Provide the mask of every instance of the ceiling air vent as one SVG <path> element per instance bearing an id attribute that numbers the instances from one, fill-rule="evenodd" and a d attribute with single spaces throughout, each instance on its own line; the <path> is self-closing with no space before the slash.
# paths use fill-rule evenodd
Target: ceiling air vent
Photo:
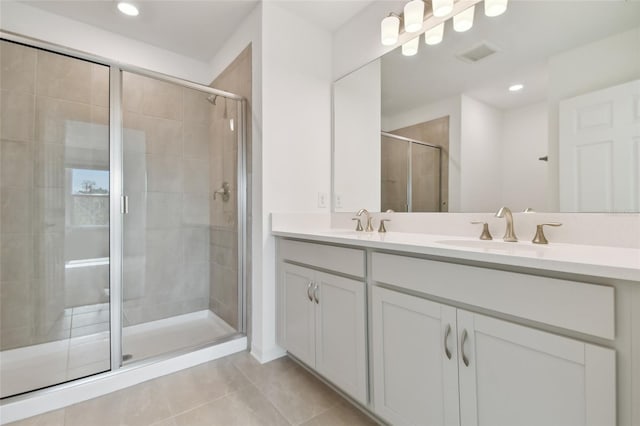
<path id="1" fill-rule="evenodd" d="M 456 55 L 457 58 L 465 62 L 470 63 L 475 63 L 496 53 L 498 50 L 496 47 L 486 42 L 481 42 L 480 44 L 476 45 L 469 49 Z"/>

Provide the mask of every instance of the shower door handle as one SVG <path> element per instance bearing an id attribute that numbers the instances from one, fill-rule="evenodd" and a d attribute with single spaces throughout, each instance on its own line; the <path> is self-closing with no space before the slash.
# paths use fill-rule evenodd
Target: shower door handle
<path id="1" fill-rule="evenodd" d="M 128 214 L 129 211 L 129 207 L 128 196 L 121 196 L 121 214 Z"/>

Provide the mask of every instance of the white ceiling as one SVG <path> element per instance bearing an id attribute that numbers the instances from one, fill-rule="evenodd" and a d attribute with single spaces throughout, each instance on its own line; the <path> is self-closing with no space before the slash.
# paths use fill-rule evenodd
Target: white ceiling
<path id="1" fill-rule="evenodd" d="M 202 61 L 210 61 L 243 20 L 247 17 L 260 0 L 134 0 L 139 7 L 140 13 L 138 17 L 127 17 L 116 10 L 116 0 L 19 0 L 23 3 L 133 39 L 140 41 Z M 294 13 L 332 32 L 341 26 L 374 0 L 268 0 L 275 2 Z"/>
<path id="2" fill-rule="evenodd" d="M 382 102 L 383 116 L 390 117 L 432 102 L 463 93 L 501 109 L 507 109 L 529 104 L 546 98 L 547 82 L 547 57 L 640 25 L 640 2 L 602 1 L 511 1 L 505 15 L 493 18 L 485 17 L 480 3 L 476 9 L 474 27 L 466 33 L 454 33 L 449 20 L 445 27 L 444 41 L 438 46 L 427 46 L 421 38 L 418 55 L 411 57 L 402 56 L 399 48 L 384 56 L 382 62 Z M 499 48 L 497 53 L 475 63 L 462 62 L 456 55 L 476 45 L 483 40 Z M 508 86 L 517 82 L 525 83 L 525 90 L 517 93 L 508 92 Z"/>
<path id="3" fill-rule="evenodd" d="M 331 32 L 333 32 L 342 26 L 375 0 L 288 0 L 284 1 L 276 0 L 268 0 L 271 2 L 275 2 L 302 17 Z"/>
<path id="4" fill-rule="evenodd" d="M 140 14 L 136 17 L 129 17 L 122 14 L 117 10 L 115 1 L 105 0 L 85 0 L 81 1 L 55 0 L 40 0 L 36 1 L 22 0 L 23 3 L 133 39 L 140 41 L 202 61 L 209 61 L 242 21 L 257 4 L 257 0 L 232 1 L 228 0 L 204 1 L 192 1 L 188 0 L 166 1 L 143 0 L 134 2 L 139 6 Z"/>

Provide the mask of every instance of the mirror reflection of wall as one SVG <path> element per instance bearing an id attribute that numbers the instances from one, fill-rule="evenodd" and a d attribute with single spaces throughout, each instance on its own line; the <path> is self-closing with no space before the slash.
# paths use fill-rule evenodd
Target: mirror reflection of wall
<path id="1" fill-rule="evenodd" d="M 448 147 L 443 150 L 441 210 L 453 212 L 493 211 L 502 205 L 508 205 L 515 211 L 530 207 L 540 211 L 640 211 L 640 187 L 638 170 L 640 142 L 640 2 L 552 2 L 510 1 L 507 12 L 496 19 L 477 14 L 472 29 L 463 33 L 454 32 L 447 21 L 443 43 L 434 47 L 421 42 L 418 54 L 412 57 L 402 56 L 399 47 L 380 58 L 381 106 L 379 113 L 382 131 L 437 144 L 435 136 L 407 132 L 423 123 L 440 120 L 448 120 Z M 365 206 L 373 210 L 385 210 L 385 205 L 351 204 L 348 192 L 341 194 L 342 208 L 334 204 L 336 212 L 352 210 Z M 347 143 L 335 128 L 334 188 L 340 185 L 338 173 L 340 144 Z M 339 81 L 357 80 L 360 69 Z M 520 91 L 508 91 L 516 82 L 524 85 Z M 571 142 L 564 129 L 575 129 Z M 370 192 L 384 191 L 383 181 Z M 345 121 L 336 112 L 335 123 Z M 490 54 L 478 59 L 479 50 Z M 572 106 L 573 110 L 560 114 Z"/>

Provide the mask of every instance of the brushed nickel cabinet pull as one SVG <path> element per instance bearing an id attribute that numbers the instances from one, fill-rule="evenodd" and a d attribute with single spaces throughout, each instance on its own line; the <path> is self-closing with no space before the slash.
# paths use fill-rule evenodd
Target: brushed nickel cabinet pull
<path id="1" fill-rule="evenodd" d="M 311 294 L 311 288 L 313 284 L 312 280 L 311 282 L 310 280 L 307 287 L 307 294 L 309 301 L 313 302 L 313 298 Z"/>
<path id="2" fill-rule="evenodd" d="M 466 329 L 464 329 L 461 336 L 460 348 L 462 360 L 465 366 L 469 367 L 469 360 L 465 354 L 464 349 L 464 345 L 467 339 L 468 335 Z"/>
<path id="3" fill-rule="evenodd" d="M 318 284 L 316 283 L 314 287 L 314 297 L 316 304 L 319 304 L 318 290 L 319 290 Z"/>
<path id="4" fill-rule="evenodd" d="M 448 338 L 451 332 L 451 325 L 447 324 L 445 331 L 444 340 L 444 349 L 446 357 L 450 360 L 452 356 L 447 344 Z"/>

